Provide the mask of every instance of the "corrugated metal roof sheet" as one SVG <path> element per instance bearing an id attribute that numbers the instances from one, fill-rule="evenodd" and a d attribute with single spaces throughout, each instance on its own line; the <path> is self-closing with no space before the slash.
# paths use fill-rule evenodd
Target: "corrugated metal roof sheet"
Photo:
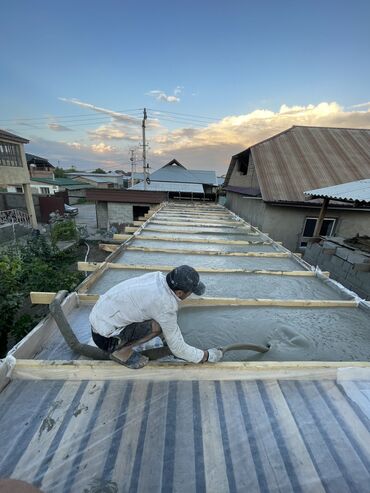
<path id="1" fill-rule="evenodd" d="M 226 185 L 235 166 L 238 157 L 251 152 L 256 169 L 258 179 L 264 201 L 279 202 L 277 201 L 300 202 L 305 201 L 304 191 L 368 178 L 370 174 L 370 129 L 355 129 L 293 126 L 292 128 L 257 144 L 237 155 L 233 156 L 228 173 Z"/>
<path id="2" fill-rule="evenodd" d="M 311 196 L 316 198 L 321 197 L 321 198 L 326 197 L 331 199 L 347 201 L 351 201 L 366 202 L 370 203 L 370 179 L 365 179 L 363 180 L 354 181 L 330 187 L 326 187 L 313 190 L 306 191 L 303 193 L 307 196 Z"/>
<path id="3" fill-rule="evenodd" d="M 192 183 L 183 183 L 171 182 L 151 181 L 151 183 L 146 185 L 146 189 L 149 191 L 179 192 L 194 193 L 199 193 L 203 194 L 204 192 L 202 184 Z M 141 182 L 128 189 L 132 190 L 144 190 L 144 184 L 145 183 Z"/>

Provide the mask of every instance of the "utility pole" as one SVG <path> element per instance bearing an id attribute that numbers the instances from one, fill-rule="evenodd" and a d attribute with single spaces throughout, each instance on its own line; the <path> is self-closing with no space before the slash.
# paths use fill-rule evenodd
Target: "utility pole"
<path id="1" fill-rule="evenodd" d="M 146 151 L 146 138 L 145 134 L 147 115 L 146 108 L 144 108 L 144 114 L 142 122 L 142 126 L 143 152 L 143 162 L 144 182 L 144 190 L 148 189 L 147 188 L 147 172 Z"/>
<path id="2" fill-rule="evenodd" d="M 135 151 L 134 149 L 130 149 L 131 157 L 130 156 L 131 166 L 131 187 L 135 186 L 134 185 L 134 168 L 136 168 L 135 158 L 134 155 Z"/>

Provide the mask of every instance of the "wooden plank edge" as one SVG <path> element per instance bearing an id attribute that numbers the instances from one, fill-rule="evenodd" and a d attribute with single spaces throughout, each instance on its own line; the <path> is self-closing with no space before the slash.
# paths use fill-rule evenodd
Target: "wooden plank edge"
<path id="1" fill-rule="evenodd" d="M 358 307 L 357 300 L 313 300 L 285 299 L 249 299 L 227 298 L 209 298 L 193 298 L 185 300 L 180 304 L 180 308 L 197 307 L 222 306 L 249 306 L 253 307 L 264 306 L 294 307 L 305 308 L 325 308 Z M 31 292 L 31 300 L 33 304 L 49 304 L 54 298 L 57 293 L 49 292 Z M 77 294 L 79 302 L 94 303 L 101 297 L 97 294 Z"/>
<path id="2" fill-rule="evenodd" d="M 298 361 L 278 362 L 274 361 L 254 362 L 222 362 L 214 364 L 206 363 L 201 365 L 181 362 L 177 363 L 151 362 L 139 371 L 131 370 L 110 361 L 99 361 L 77 360 L 67 361 L 27 360 L 17 359 L 11 375 L 11 379 L 38 380 L 66 380 L 70 381 L 93 380 L 164 380 L 241 380 L 267 379 L 271 380 L 284 379 L 335 379 L 339 369 L 346 368 L 370 368 L 370 363 L 354 361 L 348 362 L 316 362 Z"/>

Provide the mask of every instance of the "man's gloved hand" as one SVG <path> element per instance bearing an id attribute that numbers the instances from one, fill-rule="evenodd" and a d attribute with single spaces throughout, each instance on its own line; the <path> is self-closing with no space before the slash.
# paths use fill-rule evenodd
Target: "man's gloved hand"
<path id="1" fill-rule="evenodd" d="M 221 360 L 223 356 L 223 354 L 221 350 L 216 348 L 210 348 L 212 349 L 208 349 L 208 360 L 206 361 L 210 362 L 215 363 Z"/>

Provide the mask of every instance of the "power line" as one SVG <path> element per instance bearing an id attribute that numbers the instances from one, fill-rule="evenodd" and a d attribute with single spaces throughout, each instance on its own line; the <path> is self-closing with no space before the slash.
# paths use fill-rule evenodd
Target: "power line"
<path id="1" fill-rule="evenodd" d="M 9 119 L 0 119 L 1 122 L 9 122 L 17 120 L 28 121 L 57 119 L 62 120 L 72 118 L 79 118 L 83 117 L 88 118 L 90 117 L 85 113 L 83 114 L 75 114 L 54 116 L 40 117 L 29 117 L 25 118 L 21 117 L 16 117 Z M 122 110 L 112 111 L 115 113 L 123 113 L 127 114 L 137 112 L 142 112 L 142 109 L 128 109 L 126 110 Z M 120 115 L 108 115 L 111 119 Z M 88 109 L 98 112 L 92 108 Z"/>
<path id="2" fill-rule="evenodd" d="M 202 119 L 218 121 L 222 119 L 220 116 L 220 118 L 210 117 L 192 114 L 188 114 L 184 113 L 174 112 L 163 110 L 157 110 L 150 108 L 147 109 L 154 112 L 173 114 L 174 115 L 176 115 L 194 117 L 197 119 Z"/>

